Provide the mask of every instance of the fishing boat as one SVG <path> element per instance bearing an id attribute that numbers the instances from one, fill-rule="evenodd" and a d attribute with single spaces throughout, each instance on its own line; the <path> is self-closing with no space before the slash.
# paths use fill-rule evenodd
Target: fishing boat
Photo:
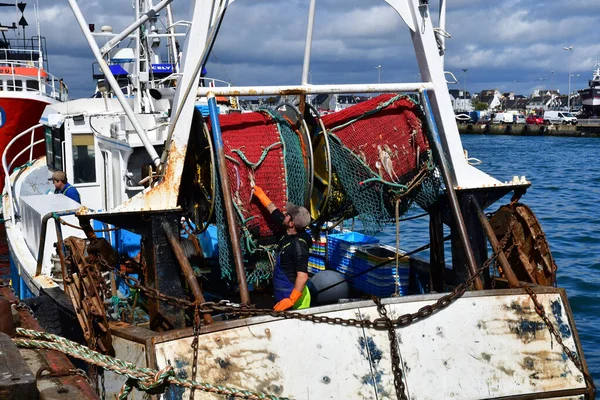
<path id="1" fill-rule="evenodd" d="M 443 68 L 445 7 L 440 1 L 440 27 L 433 24 L 429 2 L 421 0 L 387 2 L 409 29 L 423 81 L 410 83 L 309 85 L 308 78 L 316 1 L 310 1 L 302 82 L 292 86 L 200 86 L 201 74 L 230 2 L 195 1 L 183 48 L 177 86 L 170 97 L 149 96 L 151 82 L 143 80 L 135 98 L 125 97 L 75 0 L 68 1 L 114 96 L 79 100 L 45 108 L 46 154 L 10 176 L 3 200 L 15 291 L 20 297 L 37 296 L 72 305 L 73 315 L 81 327 L 85 346 L 43 333 L 18 328 L 17 346 L 58 350 L 97 366 L 107 398 L 144 398 L 148 393 L 170 398 L 395 398 L 403 399 L 474 398 L 594 398 L 595 393 L 565 290 L 556 287 L 556 266 L 538 219 L 520 200 L 531 183 L 524 177 L 502 182 L 469 164 L 460 140 Z M 271 285 L 276 238 L 274 228 L 251 194 L 256 184 L 282 209 L 287 201 L 307 206 L 312 217 L 313 253 L 309 264 L 315 304 L 305 310 L 274 312 Z M 336 229 L 345 220 L 359 217 L 366 233 L 376 231 L 386 224 L 398 224 L 411 207 L 420 207 L 429 218 L 429 245 L 404 252 L 397 246 L 380 245 L 368 234 Z M 299 101 L 249 113 L 219 114 L 217 97 L 297 95 Z M 381 94 L 334 113 L 321 116 L 305 96 L 334 93 Z M 83 206 L 62 195 L 46 195 L 48 177 L 56 170 L 64 171 L 80 192 Z M 170 2 L 135 1 L 139 17 L 112 41 L 111 46 L 148 22 L 146 17 L 170 8 Z M 93 167 L 92 177 L 78 183 L 84 168 L 74 164 L 82 158 Z M 486 216 L 484 210 L 511 193 L 512 200 Z M 206 118 L 196 106 L 204 96 L 209 110 Z M 450 239 L 451 265 L 446 265 L 446 239 Z M 417 258 L 416 251 L 430 249 L 430 259 Z M 450 237 L 444 237 L 444 224 L 450 228 Z"/>
<path id="2" fill-rule="evenodd" d="M 19 28 L 15 22 L 8 26 L 0 25 L 0 31 L 2 35 L 0 42 L 0 151 L 3 152 L 8 143 L 20 133 L 37 125 L 44 108 L 48 105 L 63 101 L 67 98 L 67 90 L 62 80 L 55 77 L 48 72 L 48 62 L 45 37 L 40 35 L 40 24 L 36 23 L 37 31 L 37 36 L 25 37 L 25 28 L 27 22 L 23 15 L 18 23 L 23 29 L 22 37 L 7 37 L 10 31 L 16 32 Z M 14 159 L 13 167 L 18 167 L 26 162 L 30 155 L 20 155 Z M 35 131 L 34 140 L 43 140 L 43 129 L 37 127 Z M 26 139 L 22 139 L 13 148 L 22 148 L 27 146 Z M 18 5 L 9 3 L 0 3 L 0 8 L 10 7 L 16 9 Z M 4 172 L 0 172 L 0 188 L 4 187 Z M 35 158 L 44 155 L 41 147 L 34 153 Z M 26 3 L 18 3 L 21 14 L 25 9 Z"/>
<path id="3" fill-rule="evenodd" d="M 589 82 L 588 88 L 579 91 L 579 93 L 581 98 L 583 113 L 589 116 L 595 116 L 600 115 L 600 62 L 595 65 L 592 78 Z"/>

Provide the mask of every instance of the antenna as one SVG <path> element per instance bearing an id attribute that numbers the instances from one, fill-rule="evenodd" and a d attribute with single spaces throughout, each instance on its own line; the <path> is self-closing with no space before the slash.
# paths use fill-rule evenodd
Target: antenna
<path id="1" fill-rule="evenodd" d="M 16 4 L 18 8 L 21 12 L 21 17 L 18 23 L 18 25 L 22 26 L 23 34 L 24 46 L 26 49 L 26 42 L 27 40 L 25 34 L 25 27 L 29 25 L 24 17 L 24 11 L 26 7 L 27 3 L 20 2 Z"/>

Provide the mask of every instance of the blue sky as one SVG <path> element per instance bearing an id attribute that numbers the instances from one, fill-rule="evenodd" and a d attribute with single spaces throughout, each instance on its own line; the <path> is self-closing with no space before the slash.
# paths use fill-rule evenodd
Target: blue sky
<path id="1" fill-rule="evenodd" d="M 467 68 L 467 91 L 498 89 L 528 95 L 535 89 L 559 89 L 562 94 L 567 92 L 569 72 L 569 53 L 562 48 L 572 45 L 571 62 L 571 87 L 575 89 L 585 87 L 600 53 L 600 35 L 593 35 L 600 23 L 600 0 L 446 0 L 448 5 L 447 30 L 452 37 L 447 42 L 445 70 L 454 72 L 461 82 L 449 87 L 463 89 L 465 75 L 462 69 Z M 378 82 L 377 65 L 381 65 L 381 82 L 415 81 L 419 76 L 408 30 L 398 15 L 382 0 L 317 0 L 317 7 L 310 77 L 313 83 L 357 83 Z M 230 6 L 207 68 L 210 76 L 230 81 L 238 85 L 295 84 L 300 82 L 309 0 L 235 0 Z M 86 97 L 92 94 L 94 83 L 91 78 L 93 58 L 66 0 L 39 0 L 42 35 L 47 37 L 51 73 L 66 80 L 72 97 Z M 89 23 L 113 26 L 115 33 L 133 21 L 130 0 L 80 0 L 79 4 Z M 188 0 L 174 0 L 176 19 L 189 19 Z M 17 20 L 14 10 L 0 10 L 0 20 L 5 26 Z M 28 34 L 34 30 L 35 18 L 33 2 L 29 2 L 25 13 L 29 23 Z M 437 27 L 437 0 L 431 0 L 434 20 Z"/>

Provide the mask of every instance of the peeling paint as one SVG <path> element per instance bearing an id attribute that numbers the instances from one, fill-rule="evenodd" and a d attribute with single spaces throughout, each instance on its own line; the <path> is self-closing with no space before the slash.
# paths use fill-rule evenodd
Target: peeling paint
<path id="1" fill-rule="evenodd" d="M 525 369 L 534 370 L 535 368 L 535 362 L 533 358 L 528 356 L 524 358 L 522 363 L 520 365 Z"/>
<path id="2" fill-rule="evenodd" d="M 436 335 L 442 338 L 445 338 L 444 335 L 442 327 L 438 326 L 437 328 L 436 326 Z"/>
<path id="3" fill-rule="evenodd" d="M 169 385 L 166 390 L 163 396 L 165 400 L 179 400 L 183 399 L 183 395 L 186 389 L 182 386 L 173 385 Z M 169 366 L 174 364 L 175 375 L 179 378 L 182 379 L 187 379 L 188 375 L 186 369 L 190 364 L 184 359 L 180 359 L 176 358 L 174 362 L 168 361 Z"/>
<path id="4" fill-rule="evenodd" d="M 538 331 L 542 331 L 546 329 L 545 324 L 542 322 L 534 321 L 526 319 L 521 319 L 517 321 L 509 321 L 509 325 L 510 331 L 514 333 L 525 343 L 529 343 L 536 339 L 543 339 L 542 335 L 538 338 L 537 333 Z"/>
<path id="5" fill-rule="evenodd" d="M 371 367 L 371 373 L 363 375 L 360 379 L 360 382 L 364 385 L 370 386 L 376 388 L 377 392 L 381 393 L 385 399 L 388 395 L 383 386 L 382 383 L 383 372 L 379 365 L 380 362 L 383 356 L 382 350 L 378 348 L 372 337 L 365 338 L 361 336 L 359 339 L 359 349 L 362 356 L 367 359 Z"/>
<path id="6" fill-rule="evenodd" d="M 558 325 L 558 329 L 563 339 L 566 338 L 570 338 L 572 333 L 570 328 L 568 324 L 564 323 L 563 318 L 562 305 L 559 300 L 551 301 L 551 306 L 552 312 L 556 320 Z"/>
<path id="7" fill-rule="evenodd" d="M 232 366 L 232 364 L 229 360 L 223 359 L 219 357 L 220 358 L 215 359 L 215 361 L 220 368 L 226 369 Z"/>

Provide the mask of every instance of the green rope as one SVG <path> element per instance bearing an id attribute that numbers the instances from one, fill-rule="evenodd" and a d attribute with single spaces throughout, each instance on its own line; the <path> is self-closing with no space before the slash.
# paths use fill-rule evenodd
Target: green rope
<path id="1" fill-rule="evenodd" d="M 18 170 L 28 168 L 26 167 L 32 166 L 35 162 L 35 160 L 31 160 L 33 161 L 28 161 L 28 162 L 20 166 L 14 168 L 12 172 L 14 172 Z"/>
<path id="2" fill-rule="evenodd" d="M 383 179 L 379 176 L 375 177 L 373 177 L 359 182 L 359 185 L 364 185 L 372 182 L 376 182 L 384 184 L 401 189 L 402 190 L 406 190 L 409 188 L 405 185 L 401 184 L 387 181 Z"/>
<path id="3" fill-rule="evenodd" d="M 250 162 L 245 155 L 240 149 L 233 149 L 232 152 L 236 153 L 242 160 L 247 165 L 253 170 L 257 169 L 267 157 L 269 151 L 277 146 L 282 144 L 281 140 L 272 144 L 263 150 L 261 156 L 257 162 L 255 163 Z"/>
<path id="4" fill-rule="evenodd" d="M 118 399 L 125 400 L 134 387 L 146 391 L 157 393 L 170 384 L 231 397 L 238 397 L 251 399 L 289 400 L 282 397 L 219 385 L 213 385 L 209 383 L 178 378 L 170 365 L 159 371 L 144 367 L 140 367 L 120 359 L 101 354 L 79 344 L 53 334 L 20 328 L 16 328 L 16 334 L 30 339 L 13 338 L 13 342 L 19 347 L 34 349 L 42 349 L 55 350 L 96 365 L 129 378 L 123 387 Z"/>

